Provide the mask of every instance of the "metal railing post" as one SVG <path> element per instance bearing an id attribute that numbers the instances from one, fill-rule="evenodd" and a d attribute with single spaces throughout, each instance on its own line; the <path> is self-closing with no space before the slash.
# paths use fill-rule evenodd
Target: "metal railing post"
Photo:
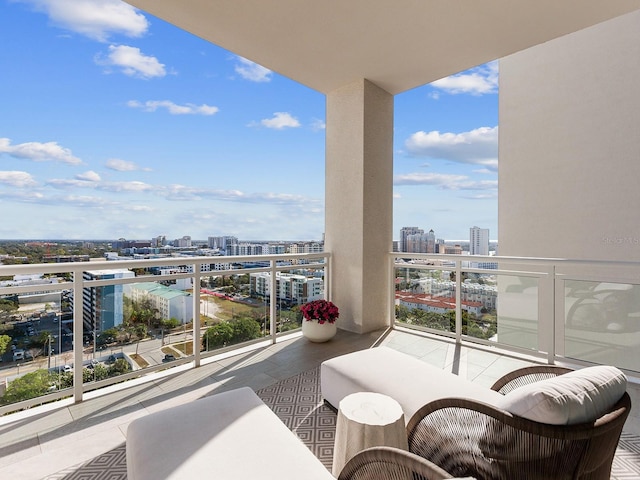
<path id="1" fill-rule="evenodd" d="M 276 264 L 276 260 L 271 258 L 270 263 L 271 286 L 270 293 L 270 306 L 269 310 L 270 324 L 270 335 L 272 343 L 276 344 L 277 328 L 277 287 Z"/>
<path id="2" fill-rule="evenodd" d="M 193 292 L 193 308 L 194 314 L 193 325 L 192 340 L 194 359 L 194 367 L 199 367 L 201 362 L 200 342 L 201 324 L 200 299 L 201 299 L 200 293 L 201 263 L 199 262 L 194 265 Z"/>
<path id="3" fill-rule="evenodd" d="M 82 401 L 83 397 L 83 350 L 84 346 L 83 339 L 83 286 L 82 269 L 77 267 L 73 269 L 73 292 L 74 296 L 73 309 L 73 355 L 74 359 L 73 382 L 73 388 L 74 402 L 78 403 Z M 95 341 L 93 347 L 96 348 Z"/>

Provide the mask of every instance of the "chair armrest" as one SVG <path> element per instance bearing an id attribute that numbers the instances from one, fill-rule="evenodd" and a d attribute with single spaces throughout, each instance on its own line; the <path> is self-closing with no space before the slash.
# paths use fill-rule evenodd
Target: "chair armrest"
<path id="1" fill-rule="evenodd" d="M 436 464 L 455 477 L 471 476 L 482 479 L 493 479 L 512 478 L 525 479 L 572 478 L 570 472 L 578 471 L 596 431 L 597 423 L 574 425 L 548 425 L 513 415 L 506 411 L 488 404 L 469 399 L 447 398 L 428 403 L 415 413 L 407 425 L 409 450 Z M 623 416 L 624 407 L 615 414 Z"/>
<path id="2" fill-rule="evenodd" d="M 447 472 L 431 462 L 419 456 L 404 450 L 392 447 L 379 446 L 363 450 L 350 459 L 339 474 L 338 480 L 366 480 L 374 478 L 394 478 L 405 479 L 418 478 L 426 480 L 441 480 L 453 478 Z"/>
<path id="3" fill-rule="evenodd" d="M 572 371 L 572 369 L 553 365 L 536 365 L 517 369 L 503 376 L 495 382 L 491 389 L 500 393 L 505 394 L 519 387 L 533 383 L 537 381 L 555 377 Z"/>

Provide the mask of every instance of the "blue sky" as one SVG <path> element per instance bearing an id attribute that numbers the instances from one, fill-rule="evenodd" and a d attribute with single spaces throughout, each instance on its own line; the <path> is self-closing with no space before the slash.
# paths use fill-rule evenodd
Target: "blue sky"
<path id="1" fill-rule="evenodd" d="M 162 234 L 172 239 L 188 235 L 195 239 L 232 234 L 243 240 L 320 240 L 324 229 L 324 144 L 325 96 L 116 0 L 0 0 L 0 179 L 0 238 L 65 239 L 148 239 Z M 467 240 L 470 226 L 490 228 L 491 238 L 497 238 L 497 64 L 493 62 L 396 96 L 394 143 L 394 240 L 404 225 L 434 230 L 438 238 Z"/>

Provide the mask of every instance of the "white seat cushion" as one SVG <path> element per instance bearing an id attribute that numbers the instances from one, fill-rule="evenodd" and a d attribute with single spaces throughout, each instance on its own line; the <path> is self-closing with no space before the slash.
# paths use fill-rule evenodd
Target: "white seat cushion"
<path id="1" fill-rule="evenodd" d="M 407 423 L 418 409 L 431 401 L 449 397 L 469 398 L 494 405 L 502 399 L 502 395 L 488 388 L 480 386 L 449 372 L 444 371 L 411 356 L 386 347 L 376 347 L 336 357 L 321 363 L 321 389 L 323 398 L 336 408 L 340 401 L 349 394 L 359 392 L 374 392 L 388 395 L 400 403 Z"/>
<path id="2" fill-rule="evenodd" d="M 219 480 L 256 479 L 268 479 L 279 480 L 292 479 L 336 480 L 303 442 L 282 423 L 272 410 L 268 408 L 250 388 L 245 387 L 197 400 L 134 420 L 128 427 L 126 444 L 128 480 L 189 480 L 201 478 L 214 478 Z"/>
<path id="3" fill-rule="evenodd" d="M 626 391 L 626 376 L 618 369 L 611 366 L 594 366 L 585 368 L 552 378 L 543 380 L 515 389 L 504 396 L 498 406 L 515 415 L 546 424 L 567 425 L 594 421 L 610 410 Z"/>

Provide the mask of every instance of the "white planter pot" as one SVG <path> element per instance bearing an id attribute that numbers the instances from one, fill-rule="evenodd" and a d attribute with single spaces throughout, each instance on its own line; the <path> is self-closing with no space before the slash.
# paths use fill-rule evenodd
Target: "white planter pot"
<path id="1" fill-rule="evenodd" d="M 330 340 L 337 332 L 336 324 L 325 322 L 324 324 L 320 324 L 315 320 L 308 321 L 310 320 L 303 319 L 302 324 L 302 333 L 309 341 L 318 343 Z"/>

